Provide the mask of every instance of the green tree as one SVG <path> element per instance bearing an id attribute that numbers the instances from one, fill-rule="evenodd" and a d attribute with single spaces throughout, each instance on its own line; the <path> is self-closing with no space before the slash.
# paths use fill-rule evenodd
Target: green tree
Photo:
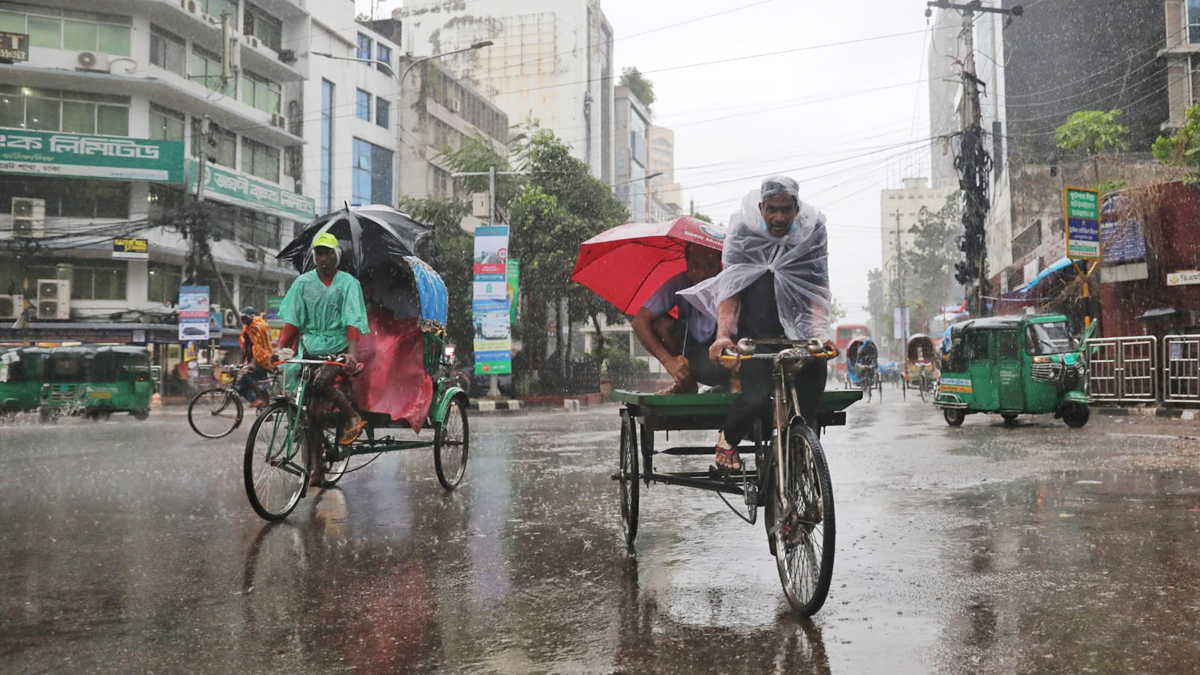
<path id="1" fill-rule="evenodd" d="M 960 255 L 959 240 L 963 233 L 958 195 L 954 194 L 936 213 L 923 206 L 918 217 L 918 223 L 908 230 L 915 238 L 914 248 L 903 256 L 905 268 L 907 300 L 915 325 L 925 327 L 946 303 L 955 263 Z"/>
<path id="2" fill-rule="evenodd" d="M 1108 152 L 1125 150 L 1128 146 L 1127 139 L 1129 128 L 1117 122 L 1124 112 L 1119 109 L 1105 111 L 1078 111 L 1071 114 L 1065 123 L 1056 128 L 1055 134 L 1057 146 L 1061 149 L 1069 151 L 1082 151 L 1089 159 L 1092 164 L 1096 183 L 1100 184 L 1099 156 Z"/>
<path id="3" fill-rule="evenodd" d="M 698 212 L 691 214 L 691 217 L 711 224 L 714 222 L 712 218 L 705 214 Z"/>
<path id="4" fill-rule="evenodd" d="M 1187 110 L 1184 124 L 1170 136 L 1159 137 L 1151 148 L 1155 158 L 1166 165 L 1184 169 L 1184 183 L 1191 185 L 1200 183 L 1200 105 L 1192 105 Z"/>
<path id="5" fill-rule="evenodd" d="M 868 313 L 870 329 L 880 342 L 880 348 L 882 349 L 886 336 L 892 333 L 887 328 L 891 326 L 892 317 L 885 294 L 885 287 L 883 271 L 877 268 L 868 271 L 868 305 L 862 308 Z"/>
<path id="6" fill-rule="evenodd" d="M 642 104 L 649 110 L 656 100 L 653 83 L 642 74 L 638 68 L 632 66 L 623 69 L 621 77 L 619 81 L 619 86 L 627 87 Z"/>
<path id="7" fill-rule="evenodd" d="M 474 331 L 471 305 L 473 293 L 473 269 L 472 262 L 474 243 L 473 236 L 461 228 L 462 219 L 469 214 L 469 206 L 459 201 L 428 199 L 417 199 L 401 197 L 400 209 L 434 229 L 434 236 L 425 240 L 418 255 L 436 269 L 446 283 L 448 298 L 447 334 L 448 342 L 456 346 L 456 357 L 463 363 L 472 363 Z"/>

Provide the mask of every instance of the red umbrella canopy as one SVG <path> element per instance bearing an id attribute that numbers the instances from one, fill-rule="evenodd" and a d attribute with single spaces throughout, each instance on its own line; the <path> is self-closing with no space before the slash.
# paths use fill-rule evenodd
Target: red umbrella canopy
<path id="1" fill-rule="evenodd" d="M 630 223 L 613 228 L 581 244 L 579 255 L 570 279 L 593 291 L 627 314 L 635 314 L 656 290 L 675 275 L 686 270 L 685 245 L 690 243 L 721 251 L 725 236 L 725 228 L 685 216 L 665 223 Z"/>

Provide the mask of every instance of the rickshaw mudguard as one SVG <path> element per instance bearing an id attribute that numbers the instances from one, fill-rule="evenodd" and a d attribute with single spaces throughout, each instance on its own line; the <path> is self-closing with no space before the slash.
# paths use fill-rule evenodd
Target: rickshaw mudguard
<path id="1" fill-rule="evenodd" d="M 465 398 L 469 398 L 467 394 L 462 388 L 455 386 L 450 386 L 444 391 L 440 395 L 434 407 L 431 411 L 430 420 L 435 424 L 439 424 L 443 422 L 451 402 L 456 396 L 461 395 Z"/>
<path id="2" fill-rule="evenodd" d="M 1070 402 L 1086 405 L 1090 405 L 1091 401 L 1090 397 L 1085 392 L 1076 390 L 1066 392 L 1062 398 L 1063 403 Z"/>

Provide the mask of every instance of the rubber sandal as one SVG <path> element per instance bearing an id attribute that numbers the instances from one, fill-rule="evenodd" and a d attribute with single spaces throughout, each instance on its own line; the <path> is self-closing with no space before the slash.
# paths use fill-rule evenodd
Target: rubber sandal
<path id="1" fill-rule="evenodd" d="M 367 424 L 366 419 L 361 419 L 359 423 L 346 429 L 339 441 L 339 445 L 348 445 L 356 441 Z"/>

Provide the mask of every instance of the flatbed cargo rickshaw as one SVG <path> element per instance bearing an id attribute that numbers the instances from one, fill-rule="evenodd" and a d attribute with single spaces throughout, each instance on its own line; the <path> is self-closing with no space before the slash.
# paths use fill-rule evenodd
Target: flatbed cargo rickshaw
<path id="1" fill-rule="evenodd" d="M 818 419 L 805 422 L 799 412 L 800 408 L 790 375 L 812 359 L 835 359 L 837 352 L 825 353 L 818 342 L 744 339 L 738 342 L 736 358 L 773 360 L 773 408 L 756 423 L 751 445 L 742 445 L 738 451 L 755 456 L 751 469 L 744 457 L 741 471 L 723 475 L 712 467 L 707 471 L 662 472 L 655 469 L 655 455 L 712 455 L 714 446 L 656 448 L 655 433 L 682 430 L 718 430 L 738 393 L 722 392 L 678 395 L 658 395 L 615 390 L 612 398 L 621 403 L 619 471 L 611 476 L 618 482 L 626 543 L 632 548 L 638 529 L 640 490 L 656 483 L 694 488 L 718 493 L 726 504 L 748 523 L 756 523 L 758 507 L 763 507 L 768 546 L 775 559 L 786 598 L 795 611 L 804 616 L 814 615 L 825 602 L 831 582 L 835 545 L 835 517 L 831 478 L 819 437 L 820 428 L 845 424 L 845 409 L 863 397 L 862 390 L 825 390 Z M 758 345 L 786 346 L 779 353 L 757 353 Z M 727 500 L 725 494 L 741 498 L 741 506 Z"/>
<path id="2" fill-rule="evenodd" d="M 352 254 L 342 256 L 341 269 L 358 276 L 366 302 L 369 331 L 358 340 L 358 356 L 361 368 L 357 375 L 344 374 L 334 386 L 342 386 L 367 424 L 359 439 L 347 446 L 337 443 L 344 422 L 332 404 L 308 392 L 321 365 L 341 364 L 314 359 L 300 352 L 279 363 L 285 368 L 286 395 L 278 397 L 259 415 L 249 433 L 244 454 L 244 484 L 251 506 L 260 517 L 273 521 L 284 519 L 308 493 L 310 480 L 320 461 L 326 488 L 372 461 L 350 468 L 352 458 L 392 451 L 432 448 L 436 475 L 444 490 L 453 491 L 463 479 L 469 452 L 468 394 L 454 384 L 444 342 L 448 300 L 444 280 L 427 264 L 413 255 L 404 255 L 428 229 L 387 206 L 354 207 L 316 219 L 279 257 L 292 259 L 303 272 L 308 244 L 318 234 L 331 231 Z M 379 241 L 380 233 L 353 228 L 380 221 L 391 227 L 407 227 L 403 246 L 393 236 Z M 359 243 L 376 236 L 371 253 L 363 256 Z"/>

